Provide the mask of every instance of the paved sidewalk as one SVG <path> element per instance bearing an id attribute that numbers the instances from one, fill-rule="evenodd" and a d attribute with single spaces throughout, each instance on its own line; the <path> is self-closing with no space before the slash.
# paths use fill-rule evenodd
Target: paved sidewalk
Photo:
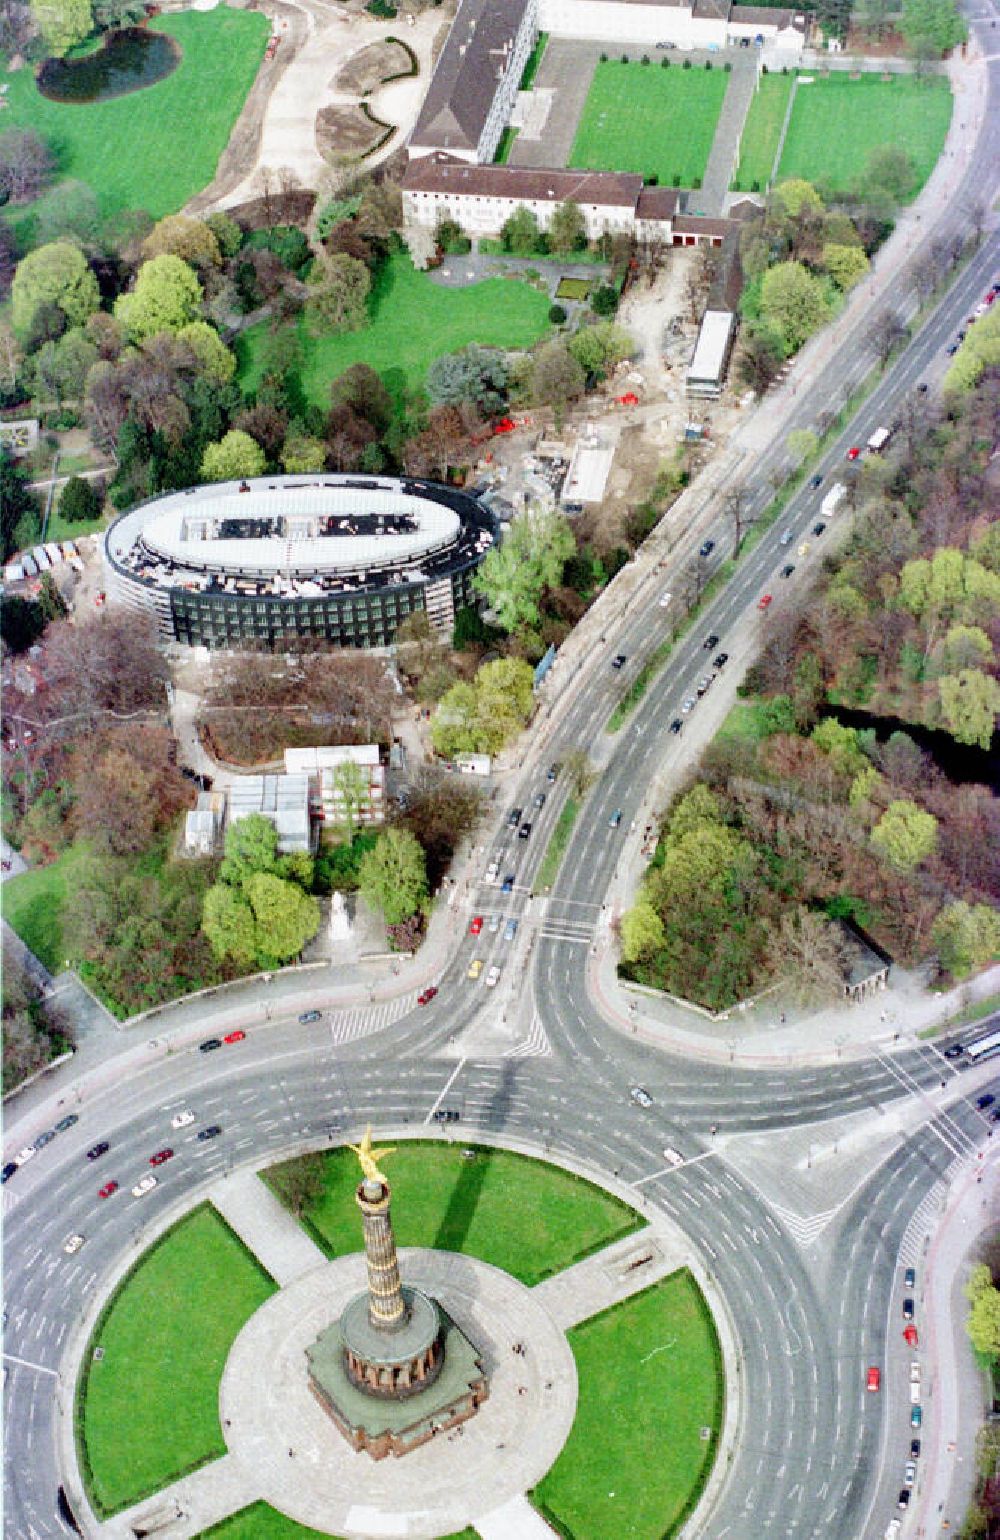
<path id="1" fill-rule="evenodd" d="M 693 1249 L 673 1226 L 660 1227 L 654 1215 L 646 1228 L 567 1268 L 536 1286 L 533 1292 L 561 1328 L 565 1330 L 653 1285 L 675 1271 L 692 1263 Z"/>
<path id="2" fill-rule="evenodd" d="M 254 1171 L 242 1170 L 215 1184 L 208 1192 L 208 1198 L 223 1218 L 240 1237 L 279 1286 L 283 1287 L 324 1264 L 327 1259 L 295 1218 L 277 1199 Z"/>
<path id="3" fill-rule="evenodd" d="M 476 1529 L 482 1540 L 551 1540 L 553 1531 L 524 1495 L 518 1494 L 503 1505 L 487 1514 L 476 1516 Z"/>
<path id="4" fill-rule="evenodd" d="M 734 175 L 741 136 L 756 87 L 757 75 L 756 50 L 731 49 L 725 52 L 722 62 L 732 64 L 726 93 L 719 116 L 701 188 L 690 195 L 689 206 L 705 215 L 717 218 L 723 215 L 730 184 Z"/>
<path id="5" fill-rule="evenodd" d="M 248 1480 L 246 1469 L 233 1455 L 226 1455 L 185 1476 L 171 1487 L 104 1522 L 93 1532 L 101 1540 L 134 1540 L 138 1527 L 140 1533 L 153 1532 L 173 1540 L 196 1534 L 253 1502 L 260 1494 Z M 190 1519 L 194 1514 L 196 1527 L 192 1529 Z"/>

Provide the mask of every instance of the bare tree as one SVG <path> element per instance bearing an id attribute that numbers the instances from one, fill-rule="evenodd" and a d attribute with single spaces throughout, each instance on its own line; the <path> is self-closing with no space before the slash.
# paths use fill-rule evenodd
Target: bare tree
<path id="1" fill-rule="evenodd" d="M 746 530 L 756 522 L 755 518 L 750 517 L 751 494 L 744 483 L 736 483 L 728 488 L 722 499 L 723 510 L 728 520 L 732 521 L 733 533 L 733 559 L 738 556 Z"/>
<path id="2" fill-rule="evenodd" d="M 894 349 L 908 334 L 908 328 L 899 313 L 889 307 L 877 313 L 871 324 L 869 333 L 880 367 L 884 369 Z"/>
<path id="3" fill-rule="evenodd" d="M 0 134 L 0 192 L 13 204 L 29 202 L 36 198 L 48 183 L 54 167 L 54 158 L 45 141 L 31 129 L 11 128 Z"/>

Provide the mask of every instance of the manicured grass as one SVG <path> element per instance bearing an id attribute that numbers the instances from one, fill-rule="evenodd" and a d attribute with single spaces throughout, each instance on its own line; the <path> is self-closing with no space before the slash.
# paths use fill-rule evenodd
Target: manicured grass
<path id="1" fill-rule="evenodd" d="M 62 928 L 63 905 L 72 886 L 76 869 L 89 859 L 88 847 L 78 844 L 69 847 L 52 865 L 32 869 L 7 880 L 3 888 L 3 915 L 16 933 L 52 974 L 63 971 L 66 956 Z"/>
<path id="2" fill-rule="evenodd" d="M 422 388 L 428 366 L 436 358 L 473 342 L 512 350 L 529 347 L 548 330 L 549 298 L 520 280 L 493 278 L 458 289 L 434 283 L 427 274 L 416 270 L 407 253 L 393 251 L 376 279 L 369 303 L 370 323 L 364 331 L 311 338 L 303 319 L 298 323 L 303 352 L 302 384 L 309 399 L 327 408 L 330 382 L 353 363 L 364 362 L 379 371 L 396 400 L 401 400 L 405 391 Z M 237 345 L 242 387 L 253 389 L 260 376 L 259 351 L 266 334 L 266 323 L 242 333 Z"/>
<path id="3" fill-rule="evenodd" d="M 570 155 L 570 167 L 635 172 L 647 177 L 656 175 L 660 184 L 672 184 L 677 177 L 681 185 L 690 187 L 703 176 L 729 77 L 721 68 L 685 70 L 672 64 L 668 69 L 610 60 L 598 63 Z"/>
<path id="4" fill-rule="evenodd" d="M 657 1540 L 676 1533 L 697 1500 L 713 1461 L 724 1404 L 723 1371 L 718 1339 L 702 1294 L 687 1271 L 680 1271 L 646 1291 L 577 1326 L 568 1333 L 579 1375 L 579 1401 L 571 1434 L 557 1461 L 531 1495 L 542 1511 L 552 1516 L 562 1533 L 578 1540 Z M 709 1428 L 712 1436 L 702 1441 L 701 1428 Z"/>
<path id="5" fill-rule="evenodd" d="M 940 154 L 951 118 L 952 100 L 949 83 L 939 76 L 922 81 L 898 74 L 886 81 L 868 74 L 857 81 L 837 75 L 798 87 L 779 169 L 779 178 L 795 177 L 824 180 L 837 189 L 845 189 L 856 181 L 870 151 L 883 145 L 898 145 L 911 156 L 917 173 L 914 193 L 924 185 Z"/>
<path id="6" fill-rule="evenodd" d="M 210 181 L 259 66 L 270 29 L 264 14 L 221 6 L 209 13 L 184 12 L 158 18 L 151 26 L 174 37 L 184 54 L 173 74 L 150 87 L 101 103 L 70 104 L 50 102 L 38 92 L 30 66 L 1 76 L 10 109 L 3 117 L 38 132 L 56 153 L 60 176 L 90 183 L 105 216 L 124 209 L 145 209 L 155 218 L 176 210 Z M 37 204 L 18 215 L 19 221 L 30 220 Z"/>
<path id="7" fill-rule="evenodd" d="M 249 1317 L 275 1292 L 275 1284 L 215 1211 L 206 1204 L 183 1219 L 147 1253 L 117 1291 L 94 1331 L 77 1394 L 76 1419 L 77 1438 L 90 1499 L 99 1513 L 107 1517 L 225 1452 L 218 1410 L 219 1381 L 232 1343 Z M 100 1345 L 104 1357 L 95 1362 L 92 1351 Z M 129 1203 L 128 1196 L 115 1195 L 110 1202 Z"/>
<path id="8" fill-rule="evenodd" d="M 506 164 L 519 131 L 518 129 L 507 126 L 502 131 L 494 157 L 494 163 L 499 164 Z"/>
<path id="9" fill-rule="evenodd" d="M 569 300 L 579 302 L 585 302 L 593 285 L 591 279 L 568 277 L 562 277 L 559 281 L 555 294 L 556 300 Z"/>
<path id="10" fill-rule="evenodd" d="M 385 1165 L 393 1190 L 393 1218 L 399 1246 L 431 1247 L 470 1254 L 507 1271 L 529 1287 L 645 1223 L 633 1210 L 589 1183 L 548 1164 L 505 1151 L 476 1146 L 474 1159 L 463 1158 L 462 1146 L 419 1141 L 400 1145 Z M 354 1196 L 358 1179 L 357 1160 L 349 1150 L 337 1149 L 325 1154 L 326 1186 L 322 1199 L 305 1213 L 305 1223 L 320 1246 L 332 1256 L 361 1250 L 361 1223 Z"/>
<path id="11" fill-rule="evenodd" d="M 717 734 L 717 739 L 739 741 L 752 744 L 758 743 L 773 733 L 774 729 L 768 718 L 765 700 L 736 702 L 731 708 Z"/>
<path id="12" fill-rule="evenodd" d="M 547 45 L 549 38 L 549 33 L 541 31 L 538 35 L 525 67 L 519 87 L 523 92 L 531 89 Z"/>
<path id="13" fill-rule="evenodd" d="M 753 98 L 742 135 L 738 170 L 733 185 L 738 190 L 766 190 L 772 169 L 793 80 L 792 75 L 770 74 L 760 77 L 759 87 Z"/>
<path id="14" fill-rule="evenodd" d="M 569 841 L 575 821 L 580 809 L 579 801 L 569 797 L 561 810 L 533 883 L 533 893 L 543 893 L 550 889 L 555 880 Z"/>
<path id="15" fill-rule="evenodd" d="M 319 1532 L 301 1525 L 264 1502 L 260 1501 L 236 1513 L 201 1533 L 197 1540 L 328 1540 L 328 1531 Z M 474 1529 L 465 1529 L 460 1534 L 444 1537 L 441 1540 L 480 1540 Z"/>

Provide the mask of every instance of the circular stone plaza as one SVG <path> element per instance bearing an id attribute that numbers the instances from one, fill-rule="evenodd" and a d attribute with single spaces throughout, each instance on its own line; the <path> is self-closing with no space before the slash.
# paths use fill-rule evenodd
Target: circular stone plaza
<path id="1" fill-rule="evenodd" d="M 496 516 L 471 494 L 421 479 L 324 474 L 314 476 L 274 476 L 200 486 L 139 504 L 116 520 L 103 539 L 108 597 L 154 615 L 163 639 L 194 646 L 279 648 L 290 640 L 310 638 L 329 645 L 366 648 L 390 645 L 402 619 L 417 610 L 425 609 L 434 627 L 450 632 L 457 609 L 477 603 L 472 578 L 499 536 Z"/>

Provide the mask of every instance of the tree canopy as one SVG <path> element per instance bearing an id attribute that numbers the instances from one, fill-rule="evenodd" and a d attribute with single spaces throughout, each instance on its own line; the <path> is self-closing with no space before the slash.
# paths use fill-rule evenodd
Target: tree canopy
<path id="1" fill-rule="evenodd" d="M 12 284 L 12 317 L 15 332 L 23 336 L 29 332 L 38 311 L 44 306 L 54 306 L 70 325 L 82 324 L 99 306 L 100 297 L 97 280 L 80 248 L 69 241 L 57 241 L 30 251 L 17 265 Z"/>
<path id="2" fill-rule="evenodd" d="M 456 352 L 439 356 L 429 366 L 427 374 L 427 392 L 431 401 L 437 404 L 452 405 L 471 404 L 486 418 L 501 410 L 506 400 L 508 370 L 504 356 L 498 349 L 482 347 L 473 343 Z"/>
<path id="3" fill-rule="evenodd" d="M 255 477 L 263 473 L 266 463 L 264 452 L 250 435 L 240 429 L 231 429 L 220 441 L 208 444 L 204 451 L 201 464 L 202 480 L 213 482 Z"/>
<path id="4" fill-rule="evenodd" d="M 414 835 L 404 829 L 390 828 L 380 835 L 373 848 L 362 856 L 359 871 L 359 888 L 367 900 L 382 913 L 387 925 L 397 925 L 415 915 L 425 903 L 428 890 L 424 851 Z"/>
<path id="5" fill-rule="evenodd" d="M 938 823 L 934 816 L 909 799 L 898 799 L 891 803 L 870 835 L 872 843 L 898 871 L 910 871 L 927 859 L 936 850 Z"/>
<path id="6" fill-rule="evenodd" d="M 115 304 L 114 314 L 122 322 L 133 341 L 143 341 L 163 331 L 178 332 L 196 319 L 202 296 L 202 287 L 193 268 L 178 256 L 166 252 L 143 263 L 138 272 L 132 291 L 119 297 Z"/>
<path id="7" fill-rule="evenodd" d="M 499 546 L 493 546 L 475 577 L 475 585 L 495 612 L 498 624 L 507 632 L 515 632 L 525 627 L 537 627 L 540 617 L 540 602 L 546 589 L 555 587 L 561 582 L 563 567 L 576 548 L 573 533 L 565 517 L 553 511 L 537 511 L 524 514 L 515 521 Z"/>
<path id="8" fill-rule="evenodd" d="M 75 45 L 87 37 L 93 26 L 91 0 L 31 0 L 31 10 L 49 52 L 55 57 L 62 57 Z"/>

